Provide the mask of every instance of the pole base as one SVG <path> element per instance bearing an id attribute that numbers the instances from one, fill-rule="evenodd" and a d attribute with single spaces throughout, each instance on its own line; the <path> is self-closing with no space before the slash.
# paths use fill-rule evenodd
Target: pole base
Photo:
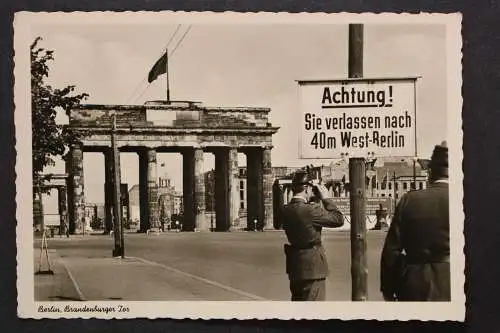
<path id="1" fill-rule="evenodd" d="M 113 249 L 112 253 L 113 257 L 123 257 L 124 252 L 123 249 L 119 248 L 115 248 L 117 249 Z"/>
<path id="2" fill-rule="evenodd" d="M 387 230 L 389 227 L 387 223 L 385 222 L 377 222 L 373 228 L 370 230 Z"/>

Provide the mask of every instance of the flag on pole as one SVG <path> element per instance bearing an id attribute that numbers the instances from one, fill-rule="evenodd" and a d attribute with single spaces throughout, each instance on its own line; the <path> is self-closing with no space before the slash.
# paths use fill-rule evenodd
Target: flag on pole
<path id="1" fill-rule="evenodd" d="M 154 81 L 159 76 L 167 72 L 168 53 L 166 51 L 157 61 L 151 69 L 148 75 L 148 83 L 150 83 Z"/>

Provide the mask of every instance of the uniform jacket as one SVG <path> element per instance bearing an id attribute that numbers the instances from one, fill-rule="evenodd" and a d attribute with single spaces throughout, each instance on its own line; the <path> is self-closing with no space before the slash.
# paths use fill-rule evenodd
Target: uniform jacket
<path id="1" fill-rule="evenodd" d="M 321 203 L 306 203 L 302 198 L 292 198 L 289 204 L 285 205 L 280 211 L 278 219 L 283 226 L 289 242 L 285 247 L 287 273 L 289 276 L 290 280 L 301 280 L 324 279 L 328 274 L 328 267 L 324 249 L 321 244 L 321 233 L 322 227 L 339 227 L 343 225 L 343 217 L 331 199 L 323 199 L 323 208 Z"/>
<path id="2" fill-rule="evenodd" d="M 410 192 L 402 197 L 397 207 L 386 238 L 381 259 L 381 291 L 386 295 L 399 294 L 398 299 L 412 301 L 445 301 L 450 300 L 449 231 L 449 208 L 448 183 L 431 183 L 428 188 L 424 190 Z M 398 285 L 396 268 L 401 261 L 401 252 L 406 254 L 406 270 Z"/>

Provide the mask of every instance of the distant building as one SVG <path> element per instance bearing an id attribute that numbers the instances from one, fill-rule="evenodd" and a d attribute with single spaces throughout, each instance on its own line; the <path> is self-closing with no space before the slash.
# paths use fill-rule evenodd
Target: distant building
<path id="1" fill-rule="evenodd" d="M 392 214 L 395 205 L 402 196 L 413 189 L 419 190 L 426 189 L 428 182 L 428 175 L 427 170 L 428 164 L 428 160 L 417 160 L 414 165 L 412 160 L 403 160 L 388 159 L 384 160 L 374 160 L 366 164 L 366 183 L 367 211 L 371 210 L 372 214 L 378 208 L 380 204 Z M 331 197 L 336 198 L 337 202 L 341 203 L 348 216 L 349 214 L 349 181 L 348 162 L 340 160 L 326 165 L 315 166 L 311 165 L 303 167 L 302 169 L 308 171 L 313 179 L 321 179 L 326 186 Z M 273 211 L 277 212 L 283 204 L 288 203 L 293 196 L 291 184 L 293 175 L 292 173 L 283 177 L 275 179 L 273 186 Z"/>
<path id="2" fill-rule="evenodd" d="M 174 194 L 174 201 L 173 214 L 178 214 L 176 215 L 182 214 L 183 210 L 183 196 L 182 192 L 177 192 L 177 190 Z"/>
<path id="3" fill-rule="evenodd" d="M 92 203 L 86 203 L 84 207 L 84 226 L 85 230 L 91 230 L 94 228 L 99 228 L 101 227 L 98 222 L 97 211 L 97 205 Z"/>
<path id="4" fill-rule="evenodd" d="M 160 220 L 164 223 L 170 222 L 172 215 L 174 211 L 174 206 L 175 188 L 172 184 L 171 179 L 166 177 L 160 177 L 158 184 L 159 184 L 158 189 L 158 212 Z"/>
<path id="5" fill-rule="evenodd" d="M 86 203 L 85 206 L 85 213 L 84 215 L 87 220 L 92 221 L 97 218 L 97 208 L 96 204 L 88 203 Z"/>
<path id="6" fill-rule="evenodd" d="M 97 218 L 102 220 L 103 222 L 105 219 L 105 204 L 103 203 L 96 203 L 96 208 Z"/>
<path id="7" fill-rule="evenodd" d="M 139 201 L 140 203 L 139 194 L 139 186 L 140 185 L 136 184 L 132 186 L 131 187 L 129 191 L 129 195 L 130 217 L 130 221 L 135 222 L 141 221 L 140 220 L 140 210 Z"/>
<path id="8" fill-rule="evenodd" d="M 163 177 L 159 177 L 158 182 L 158 187 L 161 188 L 169 188 L 173 186 L 170 178 Z"/>
<path id="9" fill-rule="evenodd" d="M 238 204 L 239 210 L 239 214 L 240 218 L 246 217 L 247 201 L 247 171 L 246 167 L 239 167 L 238 177 L 239 187 L 238 185 L 239 196 L 239 200 Z M 205 172 L 205 192 L 206 212 L 213 212 L 215 209 L 215 172 L 212 168 L 212 170 Z M 272 167 L 272 172 L 273 180 L 279 178 L 285 177 L 297 171 L 301 167 Z"/>
<path id="10" fill-rule="evenodd" d="M 382 165 L 375 168 L 376 173 L 371 177 L 368 190 L 371 196 L 376 197 L 389 197 L 394 198 L 397 200 L 405 193 L 416 188 L 418 190 L 427 188 L 427 183 L 428 175 L 427 170 L 423 168 L 419 163 L 415 163 L 415 175 L 413 168 L 413 162 L 405 161 L 392 161 L 386 162 Z"/>
<path id="11" fill-rule="evenodd" d="M 182 193 L 177 192 L 170 178 L 166 177 L 158 177 L 158 213 L 161 220 L 168 221 L 172 214 L 179 214 L 182 210 Z M 136 184 L 132 186 L 129 193 L 130 217 L 132 221 L 140 221 L 140 196 L 139 185 Z"/>
<path id="12" fill-rule="evenodd" d="M 246 216 L 247 200 L 247 188 L 246 184 L 247 176 L 246 167 L 239 167 L 239 206 L 239 216 L 241 217 Z"/>
<path id="13" fill-rule="evenodd" d="M 367 163 L 366 174 L 366 195 L 369 197 L 385 197 L 398 199 L 405 193 L 413 189 L 425 189 L 427 186 L 427 160 L 419 160 L 415 162 L 415 169 L 413 166 L 413 160 L 403 159 L 387 159 L 385 160 L 377 160 Z M 308 170 L 313 178 L 321 179 L 329 190 L 331 196 L 336 197 L 349 197 L 349 177 L 348 162 L 343 160 L 333 162 L 328 165 L 315 166 L 311 165 L 301 168 Z M 291 174 L 280 178 L 280 185 L 286 188 L 287 193 L 283 195 L 288 199 L 291 198 Z"/>

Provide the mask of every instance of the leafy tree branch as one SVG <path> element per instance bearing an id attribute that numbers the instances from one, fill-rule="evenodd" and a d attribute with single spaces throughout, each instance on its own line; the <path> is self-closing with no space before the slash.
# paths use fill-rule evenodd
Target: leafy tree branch
<path id="1" fill-rule="evenodd" d="M 72 133 L 61 125 L 56 123 L 56 116 L 59 109 L 65 110 L 67 115 L 71 109 L 78 105 L 89 96 L 87 93 L 75 94 L 75 85 L 70 85 L 61 89 L 54 88 L 45 82 L 49 75 L 49 63 L 54 60 L 54 51 L 45 49 L 39 46 L 39 42 L 43 39 L 38 36 L 31 45 L 30 49 L 31 53 L 31 95 L 32 117 L 33 177 L 34 182 L 44 182 L 41 176 L 45 167 L 55 165 L 55 158 L 59 156 L 65 159 L 68 151 L 67 147 L 72 143 L 78 141 L 79 137 L 76 133 Z"/>

